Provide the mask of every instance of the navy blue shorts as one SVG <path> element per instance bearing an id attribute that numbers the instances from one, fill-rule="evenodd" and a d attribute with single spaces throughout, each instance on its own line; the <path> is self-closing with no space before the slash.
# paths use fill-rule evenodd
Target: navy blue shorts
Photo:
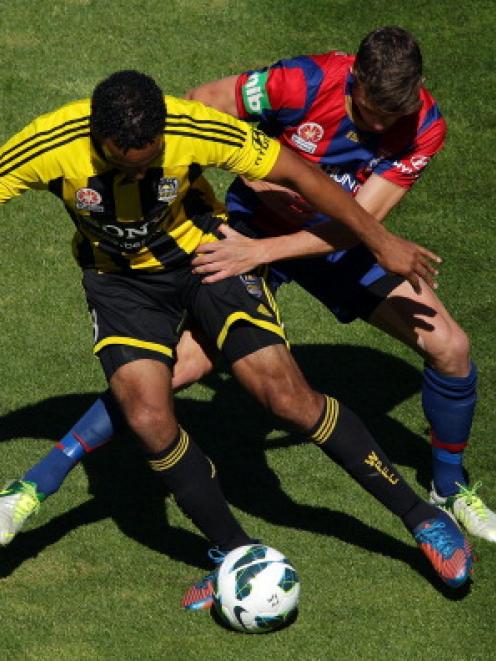
<path id="1" fill-rule="evenodd" d="M 358 318 L 366 320 L 391 291 L 404 281 L 403 277 L 388 273 L 376 263 L 375 258 L 365 245 L 360 244 L 348 250 L 336 252 L 326 256 L 283 261 L 271 264 L 268 281 L 273 291 L 282 284 L 293 280 L 327 307 L 341 323 L 348 323 Z M 236 179 L 227 191 L 226 202 L 231 226 L 241 232 L 250 236 L 260 236 L 265 235 L 261 227 L 268 225 L 271 212 L 260 201 L 256 194 L 242 183 L 241 179 Z M 324 215 L 316 215 L 319 223 L 327 219 Z"/>

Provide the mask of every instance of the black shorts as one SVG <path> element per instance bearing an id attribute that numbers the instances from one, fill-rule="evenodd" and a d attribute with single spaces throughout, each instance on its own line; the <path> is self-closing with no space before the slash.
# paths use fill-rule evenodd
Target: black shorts
<path id="1" fill-rule="evenodd" d="M 175 360 L 175 351 L 186 315 L 196 323 L 231 363 L 263 347 L 287 342 L 277 305 L 262 277 L 252 274 L 229 278 L 213 284 L 201 284 L 201 276 L 191 273 L 191 264 L 169 271 L 153 273 L 99 273 L 93 270 L 85 270 L 83 277 L 83 284 L 94 326 L 94 351 L 101 359 L 107 378 L 122 364 L 144 357 L 154 358 L 172 367 Z"/>

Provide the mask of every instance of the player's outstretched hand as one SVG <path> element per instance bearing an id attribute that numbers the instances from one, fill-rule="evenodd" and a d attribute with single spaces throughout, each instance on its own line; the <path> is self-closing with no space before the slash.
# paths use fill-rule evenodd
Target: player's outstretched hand
<path id="1" fill-rule="evenodd" d="M 192 261 L 193 273 L 203 274 L 202 283 L 213 283 L 228 277 L 250 272 L 259 265 L 264 263 L 265 258 L 263 241 L 246 237 L 225 224 L 221 224 L 218 229 L 225 236 L 223 240 L 206 243 L 199 245 L 196 250 L 196 256 Z"/>
<path id="2" fill-rule="evenodd" d="M 438 286 L 436 278 L 439 272 L 437 266 L 443 261 L 440 257 L 428 249 L 391 233 L 387 232 L 381 245 L 374 253 L 379 264 L 388 271 L 401 275 L 409 281 L 416 293 L 421 293 L 421 280 L 434 289 Z"/>

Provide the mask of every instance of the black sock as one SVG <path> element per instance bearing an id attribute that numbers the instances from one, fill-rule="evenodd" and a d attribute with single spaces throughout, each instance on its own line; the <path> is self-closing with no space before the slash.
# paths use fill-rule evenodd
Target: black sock
<path id="1" fill-rule="evenodd" d="M 359 418 L 349 409 L 335 399 L 325 396 L 325 403 L 323 412 L 316 424 L 308 433 L 309 438 L 315 443 L 332 459 L 348 472 L 358 483 L 392 512 L 400 517 L 407 528 L 411 531 L 421 522 L 438 515 L 438 510 L 421 499 L 407 484 L 373 438 Z"/>
<path id="2" fill-rule="evenodd" d="M 241 545 L 252 543 L 252 539 L 245 533 L 230 511 L 219 484 L 214 464 L 205 456 L 184 430 L 180 428 L 179 435 L 172 445 L 162 452 L 155 455 L 148 455 L 147 459 L 152 469 L 159 475 L 167 489 L 172 493 L 179 507 L 189 517 L 202 533 L 225 553 Z"/>

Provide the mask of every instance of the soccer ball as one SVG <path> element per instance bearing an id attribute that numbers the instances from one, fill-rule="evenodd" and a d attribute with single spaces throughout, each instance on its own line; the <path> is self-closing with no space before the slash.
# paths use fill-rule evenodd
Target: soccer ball
<path id="1" fill-rule="evenodd" d="M 221 619 L 237 630 L 249 633 L 264 633 L 282 627 L 296 611 L 300 592 L 300 584 L 298 576 L 293 566 L 283 554 L 273 548 L 260 544 L 240 546 L 227 554 L 218 570 L 215 582 L 214 605 Z"/>

